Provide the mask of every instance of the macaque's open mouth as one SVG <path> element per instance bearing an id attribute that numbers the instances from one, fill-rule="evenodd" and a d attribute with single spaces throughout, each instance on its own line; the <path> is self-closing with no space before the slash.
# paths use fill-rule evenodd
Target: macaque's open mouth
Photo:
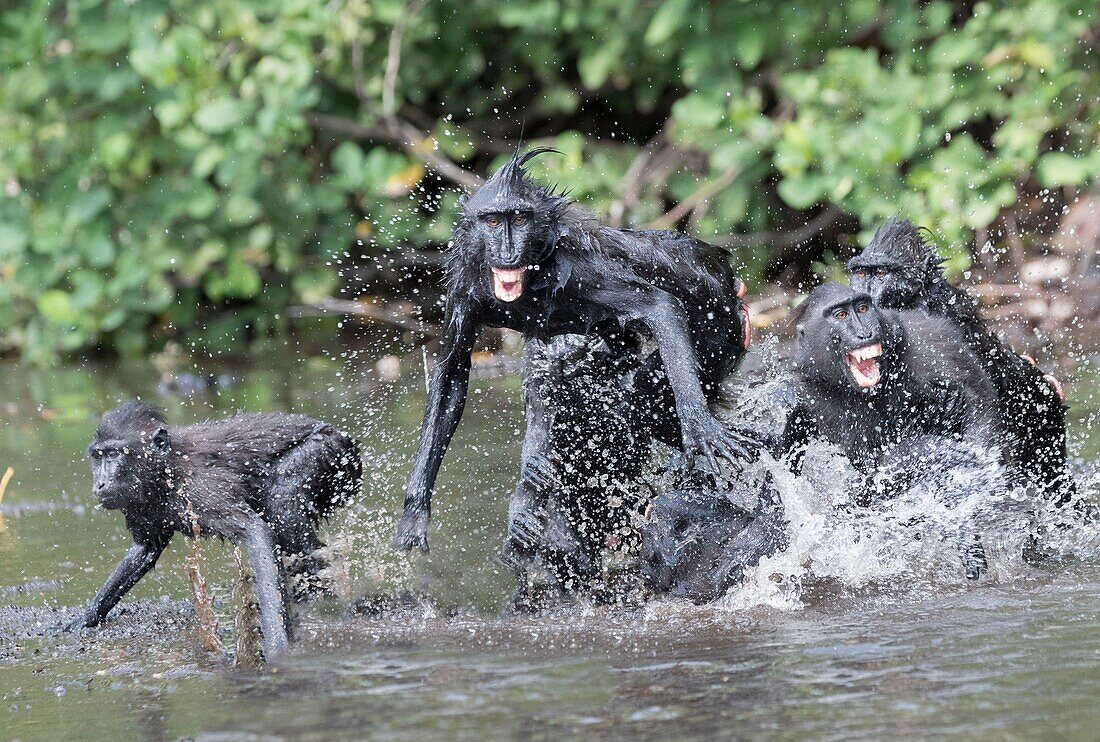
<path id="1" fill-rule="evenodd" d="M 847 362 L 850 372 L 858 386 L 865 389 L 873 387 L 879 383 L 881 377 L 878 359 L 882 356 L 882 348 L 881 343 L 877 343 L 850 351 L 847 355 Z"/>
<path id="2" fill-rule="evenodd" d="M 492 270 L 494 295 L 502 302 L 512 302 L 520 298 L 523 292 L 523 279 L 527 268 L 510 269 L 510 270 L 494 268 Z"/>

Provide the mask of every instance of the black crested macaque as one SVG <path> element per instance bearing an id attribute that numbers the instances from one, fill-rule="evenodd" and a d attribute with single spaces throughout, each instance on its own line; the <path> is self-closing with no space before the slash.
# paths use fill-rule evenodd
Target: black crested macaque
<path id="1" fill-rule="evenodd" d="M 797 351 L 794 357 L 795 405 L 787 417 L 779 452 L 792 455 L 792 469 L 799 471 L 802 449 L 815 437 L 836 444 L 868 479 L 868 491 L 862 495 L 862 504 L 872 504 L 875 494 L 870 482 L 878 469 L 897 458 L 897 452 L 923 436 L 939 436 L 997 450 L 1003 445 L 995 417 L 997 398 L 991 382 L 954 322 L 922 312 L 896 312 L 873 305 L 871 295 L 839 284 L 826 284 L 815 289 L 800 308 Z M 967 574 L 975 579 L 984 568 L 984 559 L 967 558 Z"/>
<path id="2" fill-rule="evenodd" d="M 788 539 L 785 519 L 777 492 L 769 477 L 765 476 L 758 496 L 749 498 L 703 486 L 679 488 L 663 493 L 652 502 L 642 531 L 639 558 L 643 582 L 652 593 L 688 599 L 698 603 L 715 600 L 742 581 L 746 570 L 757 565 L 761 559 L 787 547 Z"/>
<path id="3" fill-rule="evenodd" d="M 796 402 L 785 425 L 782 450 L 795 453 L 811 437 L 819 437 L 838 445 L 861 472 L 873 471 L 885 449 L 915 435 L 940 435 L 983 445 L 999 446 L 995 417 L 996 399 L 991 383 L 961 334 L 951 322 L 920 312 L 896 312 L 875 306 L 869 294 L 838 284 L 826 284 L 813 290 L 798 312 L 798 347 L 793 360 Z"/>
<path id="4" fill-rule="evenodd" d="M 1065 407 L 1061 385 L 1055 377 L 1043 374 L 1032 361 L 1017 354 L 992 332 L 978 310 L 976 302 L 966 291 L 947 283 L 940 260 L 915 226 L 905 220 L 890 220 L 879 229 L 868 246 L 848 263 L 851 285 L 870 294 L 878 305 L 892 309 L 918 309 L 948 319 L 960 328 L 995 388 L 998 400 L 997 417 L 1009 443 L 1008 452 L 1010 461 L 1024 477 L 1050 494 L 1059 505 L 1069 501 L 1075 489 L 1067 468 Z"/>
<path id="5" fill-rule="evenodd" d="M 264 654 L 270 661 L 288 650 L 288 632 L 284 569 L 281 556 L 301 558 L 300 567 L 311 572 L 325 565 L 316 551 L 323 546 L 314 527 L 359 493 L 362 481 L 362 464 L 355 441 L 331 425 L 301 415 L 279 413 L 245 414 L 183 426 L 167 426 L 159 409 L 140 402 L 128 402 L 104 416 L 89 447 L 93 473 L 93 492 L 104 508 L 120 510 L 135 542 L 83 614 L 67 628 L 92 627 L 102 622 L 117 603 L 154 565 L 176 531 L 191 536 L 195 523 L 203 536 L 216 536 L 245 547 L 254 576 L 254 587 L 259 606 Z"/>
<path id="6" fill-rule="evenodd" d="M 636 330 L 653 338 L 660 352 L 650 355 L 634 382 L 639 400 L 645 400 L 655 436 L 684 450 L 688 467 L 698 464 L 717 470 L 717 456 L 736 462 L 750 456 L 753 441 L 717 421 L 707 406 L 719 394 L 719 385 L 737 367 L 746 349 L 745 309 L 739 280 L 732 274 L 725 254 L 718 248 L 676 232 L 618 230 L 600 225 L 563 195 L 554 193 L 529 179 L 523 166 L 547 147 L 518 154 L 464 202 L 448 255 L 444 331 L 439 362 L 431 381 L 419 447 L 406 488 L 404 510 L 394 541 L 399 548 L 426 550 L 431 498 L 437 473 L 465 405 L 472 350 L 481 326 L 507 327 L 522 332 L 526 339 L 544 340 L 565 333 L 596 335 L 615 347 Z"/>
<path id="7" fill-rule="evenodd" d="M 632 547 L 633 523 L 652 495 L 642 480 L 649 460 L 652 439 L 647 426 L 639 424 L 628 402 L 632 375 L 640 365 L 639 354 L 610 348 L 600 338 L 576 335 L 561 335 L 547 342 L 532 340 L 524 346 L 523 390 L 527 419 L 519 481 L 510 502 L 508 531 L 501 558 L 522 580 L 515 596 L 515 607 L 535 607 L 549 587 L 557 593 L 574 593 L 594 588 L 601 575 L 603 551 Z"/>

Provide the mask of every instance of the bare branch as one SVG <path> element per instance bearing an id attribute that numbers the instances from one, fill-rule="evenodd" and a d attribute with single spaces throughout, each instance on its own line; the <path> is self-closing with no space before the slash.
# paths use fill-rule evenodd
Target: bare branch
<path id="1" fill-rule="evenodd" d="M 363 318 L 388 325 L 426 337 L 437 337 L 440 333 L 439 327 L 421 322 L 374 305 L 352 300 L 340 299 L 326 299 L 319 302 L 290 308 L 287 313 L 288 317 L 297 318 L 323 316 L 329 314 L 341 314 Z"/>
<path id="2" fill-rule="evenodd" d="M 388 119 L 394 117 L 397 111 L 396 105 L 395 92 L 400 64 L 402 39 L 409 21 L 426 3 L 426 0 L 411 0 L 394 26 L 389 39 L 388 51 L 383 83 L 382 98 L 382 114 Z"/>
<path id="3" fill-rule="evenodd" d="M 717 179 L 701 187 L 664 214 L 648 223 L 645 228 L 654 229 L 666 229 L 674 224 L 691 212 L 699 205 L 707 201 L 716 194 L 735 180 L 740 171 L 736 168 L 731 168 L 722 173 Z"/>
<path id="4" fill-rule="evenodd" d="M 306 115 L 307 122 L 314 128 L 341 134 L 349 138 L 371 141 L 382 141 L 399 146 L 409 154 L 423 159 L 428 167 L 444 177 L 458 184 L 471 189 L 479 187 L 483 182 L 480 177 L 456 164 L 437 150 L 433 139 L 430 150 L 427 146 L 430 136 L 396 116 L 379 125 L 368 126 L 349 118 L 325 114 L 315 114 Z"/>
<path id="5" fill-rule="evenodd" d="M 796 245 L 817 235 L 835 223 L 842 217 L 843 213 L 829 204 L 823 211 L 801 227 L 787 232 L 761 232 L 753 234 L 739 235 L 732 235 L 718 242 L 721 246 L 730 247 L 758 247 L 762 246 L 785 247 Z"/>

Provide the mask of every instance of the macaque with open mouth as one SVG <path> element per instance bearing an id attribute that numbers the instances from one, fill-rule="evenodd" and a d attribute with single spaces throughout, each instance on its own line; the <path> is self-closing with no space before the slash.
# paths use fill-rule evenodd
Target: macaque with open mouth
<path id="1" fill-rule="evenodd" d="M 601 338 L 614 350 L 640 346 L 639 338 L 651 338 L 658 350 L 639 358 L 628 398 L 643 433 L 684 451 L 686 467 L 718 472 L 721 457 L 736 467 L 753 456 L 759 445 L 750 436 L 716 419 L 708 406 L 718 398 L 720 384 L 737 369 L 750 341 L 743 285 L 732 271 L 729 255 L 719 248 L 674 231 L 616 229 L 604 226 L 565 196 L 533 181 L 523 168 L 534 156 L 554 150 L 539 148 L 515 156 L 465 200 L 449 246 L 444 326 L 438 363 L 430 385 L 418 452 L 406 487 L 404 511 L 395 540 L 398 548 L 426 551 L 432 492 L 443 457 L 460 419 L 466 400 L 472 349 L 482 327 L 505 327 L 523 333 L 525 340 L 545 342 L 566 333 Z"/>
<path id="2" fill-rule="evenodd" d="M 812 438 L 837 445 L 869 481 L 896 452 L 922 439 L 937 436 L 991 448 L 1004 455 L 1004 437 L 996 422 L 997 399 L 994 387 L 958 328 L 948 320 L 918 311 L 895 312 L 873 305 L 871 295 L 836 283 L 817 287 L 798 310 L 798 345 L 793 364 L 796 404 L 788 416 L 777 452 L 790 458 L 793 471 L 800 472 L 802 451 Z M 968 552 L 967 574 L 976 578 L 985 566 L 979 550 Z"/>
<path id="3" fill-rule="evenodd" d="M 862 388 L 870 388 L 878 384 L 881 378 L 881 373 L 878 361 L 882 354 L 882 343 L 875 343 L 847 352 L 847 361 L 849 369 L 858 386 Z"/>
<path id="4" fill-rule="evenodd" d="M 1065 391 L 1055 375 L 1041 371 L 1032 357 L 1017 354 L 989 327 L 981 315 L 976 302 L 966 291 L 949 283 L 945 278 L 941 261 L 918 228 L 908 221 L 893 219 L 882 225 L 866 248 L 848 262 L 851 285 L 856 289 L 868 293 L 878 306 L 896 310 L 920 310 L 949 321 L 958 329 L 992 383 L 997 396 L 996 417 L 1005 434 L 1010 458 L 1022 475 L 1042 488 L 1061 506 L 1073 499 L 1076 488 L 1067 466 Z"/>

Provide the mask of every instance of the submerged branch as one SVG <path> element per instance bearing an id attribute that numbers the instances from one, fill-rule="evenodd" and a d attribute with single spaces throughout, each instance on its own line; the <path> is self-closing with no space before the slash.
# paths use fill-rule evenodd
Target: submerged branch
<path id="1" fill-rule="evenodd" d="M 233 556 L 238 572 L 238 578 L 234 586 L 233 597 L 237 607 L 234 617 L 235 645 L 234 668 L 254 671 L 261 669 L 263 665 L 258 608 L 254 598 L 253 579 L 250 567 L 245 563 L 240 547 L 234 546 Z"/>
<path id="2" fill-rule="evenodd" d="M 342 314 L 364 318 L 427 337 L 438 337 L 441 330 L 434 325 L 409 318 L 377 306 L 353 300 L 328 299 L 319 302 L 293 307 L 286 314 L 293 318 L 324 316 L 330 314 Z"/>
<path id="3" fill-rule="evenodd" d="M 190 552 L 185 559 L 185 567 L 192 593 L 198 632 L 200 643 L 205 651 L 224 655 L 226 650 L 218 635 L 218 625 L 213 606 L 213 599 L 201 570 L 204 560 L 201 547 L 201 529 L 191 503 L 188 499 L 184 518 L 191 528 L 192 534 L 192 544 Z"/>

